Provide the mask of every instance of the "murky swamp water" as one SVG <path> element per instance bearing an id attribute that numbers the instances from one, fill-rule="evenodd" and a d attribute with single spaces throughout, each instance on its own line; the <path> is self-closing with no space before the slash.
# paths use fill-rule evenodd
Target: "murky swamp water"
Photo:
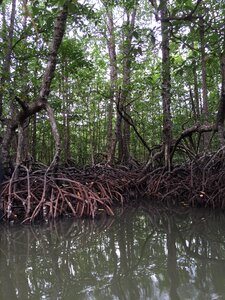
<path id="1" fill-rule="evenodd" d="M 49 299 L 53 300 L 88 299 L 124 299 L 128 300 L 149 299 L 199 299 L 225 299 L 225 213 L 200 209 L 196 210 L 188 209 L 180 211 L 174 211 L 146 206 L 138 209 L 128 208 L 113 218 L 103 216 L 97 220 L 77 220 L 68 219 L 49 224 L 27 226 L 17 225 L 0 227 L 0 300 L 29 299 Z"/>

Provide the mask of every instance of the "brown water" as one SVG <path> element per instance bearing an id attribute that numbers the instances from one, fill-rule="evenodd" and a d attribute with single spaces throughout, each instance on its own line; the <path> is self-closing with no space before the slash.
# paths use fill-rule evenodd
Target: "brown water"
<path id="1" fill-rule="evenodd" d="M 115 218 L 107 218 L 103 217 L 96 221 L 88 220 L 65 220 L 50 224 L 30 226 L 1 226 L 0 231 L 0 300 L 29 299 L 103 299 L 125 299 L 129 300 L 146 299 L 225 299 L 225 213 L 211 212 L 204 210 L 194 210 L 178 212 L 146 207 L 137 210 L 130 208 L 125 211 Z"/>

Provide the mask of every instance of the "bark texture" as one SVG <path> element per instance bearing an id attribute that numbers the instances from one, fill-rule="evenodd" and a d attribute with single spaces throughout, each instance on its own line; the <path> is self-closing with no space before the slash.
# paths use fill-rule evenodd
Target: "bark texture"
<path id="1" fill-rule="evenodd" d="M 168 21 L 164 21 L 167 17 L 167 0 L 162 0 L 160 5 L 161 7 L 161 16 L 162 20 L 161 23 L 162 45 L 162 93 L 163 115 L 163 134 L 164 156 L 165 165 L 169 170 L 171 166 L 170 155 L 172 143 L 172 129 L 171 106 L 171 88 L 170 65 L 170 50 L 169 46 L 170 36 L 170 25 Z"/>
<path id="2" fill-rule="evenodd" d="M 206 125 L 208 125 L 209 120 L 208 101 L 208 95 L 207 78 L 207 74 L 206 61 L 207 57 L 205 49 L 205 27 L 203 17 L 200 17 L 200 43 L 201 61 L 202 81 L 202 103 L 203 101 L 202 108 L 202 113 L 205 126 Z M 203 148 L 204 152 L 207 152 L 209 147 L 209 138 L 210 138 L 208 133 L 204 133 L 203 138 Z"/>
<path id="3" fill-rule="evenodd" d="M 115 132 L 114 134 L 113 131 L 113 109 L 114 103 L 118 103 L 118 88 L 117 83 L 118 77 L 117 58 L 116 51 L 115 36 L 115 32 L 113 16 L 112 8 L 111 7 L 107 7 L 106 9 L 107 29 L 108 34 L 107 43 L 108 50 L 110 63 L 110 84 L 111 82 L 110 91 L 110 100 L 107 107 L 108 111 L 108 115 L 107 138 L 107 162 L 109 163 L 113 163 L 115 158 L 116 138 Z"/>
<path id="4" fill-rule="evenodd" d="M 12 51 L 13 37 L 15 20 L 16 10 L 16 0 L 13 0 L 12 3 L 12 7 L 10 21 L 10 25 L 8 33 L 7 41 L 7 45 L 6 49 L 5 56 L 2 68 L 2 75 L 0 81 L 0 119 L 2 116 L 3 110 L 3 106 L 4 88 L 6 83 L 9 82 L 10 78 L 10 70 Z"/>
<path id="5" fill-rule="evenodd" d="M 224 28 L 224 36 L 223 47 L 221 55 L 221 80 L 222 78 L 221 87 L 221 95 L 219 103 L 218 111 L 217 116 L 217 123 L 219 139 L 221 147 L 224 146 L 225 142 L 224 128 L 225 114 L 225 27 Z M 224 27 L 225 25 L 225 23 L 224 21 Z"/>
<path id="6" fill-rule="evenodd" d="M 130 115 L 131 111 L 130 100 L 131 71 L 132 53 L 132 41 L 135 24 L 137 8 L 136 3 L 131 11 L 126 10 L 126 22 L 124 27 L 123 38 L 123 82 L 121 92 L 121 98 L 120 96 L 121 105 L 120 109 L 122 109 L 124 114 Z M 126 165 L 129 162 L 130 154 L 129 148 L 130 140 L 130 124 L 123 119 L 122 126 L 122 137 L 119 141 L 119 161 Z"/>

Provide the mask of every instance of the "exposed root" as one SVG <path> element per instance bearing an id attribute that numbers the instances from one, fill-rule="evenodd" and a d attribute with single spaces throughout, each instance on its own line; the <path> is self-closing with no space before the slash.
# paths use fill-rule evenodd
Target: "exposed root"
<path id="1" fill-rule="evenodd" d="M 143 198 L 152 201 L 163 202 L 169 204 L 175 204 L 180 203 L 191 206 L 205 206 L 225 209 L 225 162 L 223 151 L 219 151 L 212 156 L 205 156 L 186 164 L 174 167 L 172 171 L 168 172 L 165 168 L 158 168 L 146 174 L 142 169 L 132 171 L 108 167 L 110 166 L 97 166 L 83 170 L 79 170 L 75 168 L 64 168 L 58 169 L 57 173 L 52 171 L 46 172 L 46 169 L 30 170 L 22 165 L 15 171 L 19 173 L 15 176 L 14 172 L 9 181 L 5 181 L 2 187 L 2 198 L 0 210 L 1 214 L 1 219 L 8 221 L 17 220 L 24 223 L 31 222 L 38 220 L 45 220 L 54 219 L 61 216 L 86 217 L 94 218 L 100 214 L 114 215 L 114 207 L 117 205 L 121 206 L 134 200 L 140 202 Z"/>
<path id="2" fill-rule="evenodd" d="M 103 212 L 109 215 L 114 215 L 112 208 L 113 204 L 117 203 L 122 206 L 128 189 L 128 183 L 132 179 L 128 176 L 121 178 L 123 172 L 119 170 L 120 176 L 112 169 L 94 168 L 81 172 L 74 171 L 70 168 L 58 171 L 58 173 L 45 172 L 44 170 L 30 171 L 26 167 L 20 168 L 20 172 L 19 177 L 16 181 L 14 174 L 11 179 L 3 184 L 1 209 L 5 220 L 18 220 L 25 223 L 41 219 L 47 220 L 52 218 L 56 218 L 60 216 L 71 215 L 75 217 L 94 217 Z"/>
<path id="3" fill-rule="evenodd" d="M 208 157 L 207 156 L 183 165 L 175 167 L 171 172 L 168 172 L 162 168 L 160 168 L 142 177 L 140 183 L 146 188 L 145 195 L 149 198 L 158 201 L 165 201 L 171 203 L 185 202 L 186 204 L 194 206 L 206 206 L 225 209 L 225 161 L 223 157 L 219 157 L 219 151 L 216 155 Z"/>

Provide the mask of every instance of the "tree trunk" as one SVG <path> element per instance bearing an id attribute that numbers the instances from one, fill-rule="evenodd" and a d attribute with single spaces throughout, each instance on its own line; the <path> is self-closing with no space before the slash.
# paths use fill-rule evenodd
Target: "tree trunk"
<path id="1" fill-rule="evenodd" d="M 107 27 L 108 34 L 109 36 L 107 40 L 108 51 L 109 55 L 110 63 L 110 100 L 108 104 L 108 115 L 107 138 L 107 162 L 109 163 L 113 163 L 115 158 L 116 138 L 116 134 L 114 133 L 113 135 L 113 107 L 114 103 L 118 103 L 118 93 L 117 82 L 118 78 L 117 61 L 116 51 L 115 38 L 115 33 L 113 15 L 112 8 L 110 7 L 106 7 Z"/>
<path id="2" fill-rule="evenodd" d="M 29 126 L 25 126 L 27 127 L 23 129 L 23 135 L 22 146 L 23 152 L 21 158 L 23 162 L 28 162 L 30 161 L 29 144 L 29 133 L 30 129 Z M 24 32 L 26 32 L 27 26 L 27 4 L 28 0 L 23 0 L 23 8 L 24 16 L 22 21 L 23 31 Z M 27 97 L 29 92 L 29 88 L 28 81 L 29 79 L 27 75 L 27 79 L 24 83 L 22 87 L 22 95 L 23 93 L 25 100 Z M 25 74 L 26 74 L 26 70 L 28 70 L 28 61 L 24 61 L 21 66 L 22 73 Z M 27 41 L 27 38 L 25 38 L 25 41 Z"/>
<path id="3" fill-rule="evenodd" d="M 55 151 L 53 159 L 49 168 L 53 167 L 54 168 L 58 163 L 60 159 L 61 148 L 60 137 L 58 130 L 57 124 L 55 118 L 53 110 L 48 103 L 47 105 L 46 103 L 46 109 L 50 123 L 52 131 L 55 144 Z"/>
<path id="4" fill-rule="evenodd" d="M 33 160 L 35 162 L 37 158 L 37 153 L 36 148 L 37 150 L 37 125 L 36 114 L 34 114 L 33 117 L 33 126 L 32 130 L 33 128 L 32 133 L 32 148 L 31 148 Z"/>
<path id="5" fill-rule="evenodd" d="M 10 81 L 10 67 L 11 63 L 12 47 L 13 39 L 14 27 L 16 11 L 16 0 L 13 0 L 12 3 L 12 7 L 10 21 L 10 25 L 7 40 L 7 45 L 5 55 L 3 62 L 2 71 L 2 75 L 0 79 L 0 87 L 1 85 L 0 92 L 0 118 L 2 118 L 3 108 L 4 88 L 5 84 Z"/>
<path id="6" fill-rule="evenodd" d="M 222 79 L 221 86 L 221 94 L 217 116 L 217 125 L 219 138 L 220 144 L 221 147 L 225 145 L 224 123 L 225 119 L 225 18 L 224 20 L 224 26 L 223 47 L 220 60 L 221 70 L 221 81 Z"/>
<path id="7" fill-rule="evenodd" d="M 130 92 L 131 88 L 130 84 L 131 74 L 131 60 L 132 62 L 131 46 L 135 24 L 136 14 L 137 10 L 136 3 L 131 12 L 126 11 L 126 17 L 127 19 L 124 27 L 123 38 L 123 81 L 120 100 L 121 102 L 121 107 L 127 115 L 130 115 L 131 110 L 130 103 Z M 123 130 L 119 145 L 119 161 L 126 165 L 129 161 L 130 155 L 129 151 L 130 141 L 130 124 L 123 119 L 122 122 Z"/>
<path id="8" fill-rule="evenodd" d="M 208 102 L 208 97 L 207 78 L 206 60 L 205 43 L 205 29 L 203 17 L 201 17 L 199 27 L 200 25 L 200 42 L 201 60 L 202 80 L 202 97 L 203 103 L 202 112 L 204 121 L 204 125 L 208 126 L 209 122 Z M 204 152 L 208 152 L 207 151 L 209 147 L 209 133 L 204 133 L 203 138 L 204 136 L 203 146 Z"/>
<path id="9" fill-rule="evenodd" d="M 53 78 L 56 65 L 57 57 L 58 50 L 60 46 L 65 30 L 68 13 L 68 7 L 69 1 L 66 1 L 61 12 L 59 14 L 55 21 L 54 28 L 52 43 L 50 49 L 48 61 L 43 78 L 41 86 L 39 95 L 36 101 L 30 104 L 24 103 L 21 105 L 22 109 L 9 123 L 7 127 L 3 138 L 2 147 L 2 157 L 3 161 L 7 161 L 8 151 L 9 151 L 12 134 L 19 125 L 23 127 L 23 123 L 24 124 L 28 117 L 43 109 L 47 109 L 47 100 L 50 92 L 50 88 L 51 84 Z M 55 161 L 58 160 L 58 145 L 56 145 L 57 150 L 56 157 Z M 50 111 L 48 106 L 48 113 Z"/>
<path id="10" fill-rule="evenodd" d="M 194 59 L 193 64 L 193 68 L 194 84 L 194 93 L 196 113 L 196 118 L 199 122 L 200 118 L 200 112 L 199 97 L 198 82 L 197 69 L 196 65 L 196 61 Z"/>
<path id="11" fill-rule="evenodd" d="M 164 155 L 164 159 L 165 165 L 169 170 L 171 167 L 171 160 L 170 158 L 172 142 L 172 129 L 171 106 L 171 88 L 170 65 L 170 50 L 169 46 L 170 36 L 170 26 L 168 21 L 164 21 L 167 17 L 167 0 L 162 0 L 160 5 L 161 7 L 161 16 L 162 20 L 161 23 L 162 45 L 162 93 L 163 115 L 163 133 Z"/>
<path id="12" fill-rule="evenodd" d="M 67 70 L 67 61 L 63 61 L 65 62 L 62 62 L 62 92 L 63 108 L 62 106 L 63 114 L 63 144 L 64 160 L 65 164 L 69 159 L 70 161 L 70 130 L 69 125 L 70 127 L 69 120 L 69 112 L 70 114 L 69 107 L 69 102 L 68 104 L 69 96 L 69 88 Z"/>
<path id="13" fill-rule="evenodd" d="M 129 97 L 130 79 L 131 53 L 131 44 L 132 40 L 136 14 L 136 3 L 131 12 L 126 11 L 127 20 L 123 30 L 123 45 L 122 49 L 123 59 L 123 68 L 122 72 L 123 78 L 122 88 L 118 89 L 118 74 L 116 50 L 115 41 L 115 32 L 112 7 L 106 5 L 106 2 L 102 1 L 106 8 L 107 22 L 108 37 L 107 42 L 110 61 L 110 79 L 111 85 L 110 98 L 110 102 L 108 106 L 108 119 L 107 142 L 108 151 L 107 152 L 107 162 L 111 164 L 114 160 L 117 142 L 118 144 L 118 162 L 127 164 L 129 157 L 130 129 L 130 124 L 125 123 L 121 116 L 121 112 L 126 111 L 126 113 L 130 112 L 129 104 L 126 103 Z M 117 107 L 115 131 L 113 135 L 113 128 L 112 124 L 113 116 L 113 105 L 115 102 Z"/>

